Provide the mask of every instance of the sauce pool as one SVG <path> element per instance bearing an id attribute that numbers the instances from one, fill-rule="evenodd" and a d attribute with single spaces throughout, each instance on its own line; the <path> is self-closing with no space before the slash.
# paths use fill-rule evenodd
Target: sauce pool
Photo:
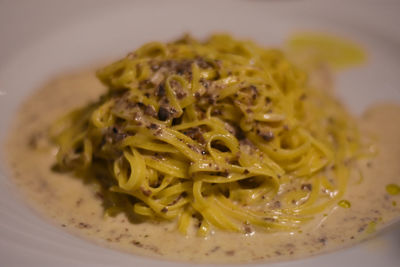
<path id="1" fill-rule="evenodd" d="M 400 205 L 394 205 L 400 200 L 400 196 L 395 186 L 400 174 L 400 144 L 397 139 L 400 134 L 400 126 L 387 118 L 398 118 L 400 114 L 400 106 L 389 104 L 377 106 L 368 110 L 360 120 L 360 128 L 363 133 L 376 137 L 379 154 L 375 157 L 361 161 L 358 167 L 363 174 L 363 182 L 359 182 L 358 170 L 354 170 L 345 195 L 341 201 L 316 217 L 300 229 L 292 232 L 279 232 L 271 233 L 257 232 L 246 235 L 218 231 L 204 239 L 195 235 L 183 236 L 178 232 L 174 223 L 158 222 L 131 222 L 123 214 L 116 217 L 104 217 L 101 196 L 95 193 L 95 189 L 69 174 L 52 172 L 56 148 L 47 140 L 47 129 L 53 121 L 73 108 L 79 107 L 96 98 L 105 90 L 95 77 L 94 72 L 88 71 L 72 75 L 63 76 L 51 82 L 31 96 L 24 104 L 17 115 L 14 126 L 11 130 L 5 149 L 13 179 L 29 203 L 45 218 L 74 234 L 93 241 L 101 245 L 135 254 L 177 261 L 184 261 L 226 263 L 291 260 L 339 249 L 360 242 L 400 217 Z"/>

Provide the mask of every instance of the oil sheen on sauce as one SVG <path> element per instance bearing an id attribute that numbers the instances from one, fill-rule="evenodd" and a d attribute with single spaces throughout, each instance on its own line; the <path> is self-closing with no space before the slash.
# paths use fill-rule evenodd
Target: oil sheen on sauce
<path id="1" fill-rule="evenodd" d="M 92 71 L 82 73 L 60 77 L 39 90 L 26 101 L 19 111 L 5 147 L 11 174 L 16 184 L 30 204 L 45 218 L 75 234 L 105 246 L 134 254 L 170 260 L 223 263 L 262 261 L 275 261 L 295 259 L 334 250 L 348 246 L 372 236 L 374 232 L 393 222 L 400 217 L 400 194 L 390 194 L 387 190 L 387 185 L 398 185 L 400 150 L 398 139 L 400 135 L 400 125 L 393 123 L 392 118 L 400 117 L 400 106 L 387 104 L 374 107 L 366 112 L 360 120 L 360 128 L 363 133 L 373 136 L 379 151 L 376 157 L 364 160 L 359 167 L 363 175 L 362 181 L 359 174 L 350 179 L 348 188 L 342 201 L 294 232 L 267 233 L 257 232 L 247 235 L 218 231 L 204 239 L 195 235 L 186 237 L 178 233 L 174 223 L 130 223 L 123 214 L 116 217 L 104 217 L 101 196 L 95 194 L 95 189 L 69 174 L 63 174 L 52 171 L 56 149 L 47 140 L 46 133 L 50 123 L 73 108 L 81 106 L 96 98 L 105 90 L 95 77 Z"/>

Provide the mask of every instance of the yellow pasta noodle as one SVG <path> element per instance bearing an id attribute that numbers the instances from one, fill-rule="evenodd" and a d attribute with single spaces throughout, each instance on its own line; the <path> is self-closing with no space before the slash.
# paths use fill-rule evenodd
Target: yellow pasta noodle
<path id="1" fill-rule="evenodd" d="M 107 93 L 101 96 L 98 101 L 68 114 L 53 124 L 51 135 L 58 146 L 57 163 L 60 170 L 74 171 L 76 175 L 97 183 L 103 195 L 107 214 L 126 213 L 134 218 L 153 220 L 175 220 L 179 231 L 185 235 L 196 228 L 198 234 L 204 236 L 217 229 L 246 233 L 249 229 L 267 231 L 293 230 L 337 201 L 344 193 L 349 175 L 349 167 L 359 153 L 360 145 L 356 124 L 339 103 L 324 89 L 311 87 L 307 73 L 294 65 L 281 50 L 264 48 L 250 41 L 237 40 L 228 35 L 214 35 L 202 42 L 187 36 L 170 43 L 148 43 L 120 60 L 98 71 L 97 76 L 108 88 Z"/>

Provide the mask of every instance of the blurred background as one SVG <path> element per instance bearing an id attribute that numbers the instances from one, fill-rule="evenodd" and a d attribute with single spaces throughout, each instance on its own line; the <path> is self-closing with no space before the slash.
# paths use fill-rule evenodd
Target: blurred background
<path id="1" fill-rule="evenodd" d="M 24 47 L 24 45 L 28 40 L 39 39 L 53 30 L 70 23 L 75 20 L 80 20 L 88 15 L 108 9 L 113 10 L 126 6 L 134 7 L 135 3 L 145 1 L 131 0 L 70 0 L 66 1 L 58 0 L 53 1 L 51 0 L 0 0 L 0 69 L 1 67 L 1 62 Z M 304 11 L 311 9 L 316 5 L 325 5 L 327 10 L 333 10 L 341 13 L 350 19 L 365 21 L 367 27 L 371 29 L 380 31 L 396 37 L 400 43 L 400 34 L 394 34 L 400 32 L 400 0 L 337 0 L 333 1 L 327 0 L 232 0 L 233 2 L 237 1 L 246 2 L 250 5 L 260 2 L 267 1 L 273 4 L 281 4 L 283 2 L 295 9 L 304 9 Z M 144 2 L 162 3 L 164 4 L 171 1 L 163 1 L 151 0 Z"/>

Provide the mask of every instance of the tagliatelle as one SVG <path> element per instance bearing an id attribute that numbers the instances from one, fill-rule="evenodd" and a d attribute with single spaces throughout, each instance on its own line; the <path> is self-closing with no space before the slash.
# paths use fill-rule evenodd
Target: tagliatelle
<path id="1" fill-rule="evenodd" d="M 214 228 L 247 233 L 252 227 L 269 231 L 294 229 L 331 205 L 343 195 L 350 172 L 348 166 L 357 155 L 359 148 L 357 129 L 352 119 L 327 91 L 311 88 L 306 73 L 293 65 L 280 50 L 263 48 L 250 41 L 235 40 L 230 35 L 214 35 L 202 43 L 188 36 L 168 44 L 156 42 L 146 44 L 123 59 L 98 71 L 97 76 L 108 88 L 108 92 L 95 103 L 74 111 L 54 123 L 50 133 L 59 148 L 57 156 L 58 168 L 75 171 L 77 175 L 97 182 L 101 186 L 107 213 L 112 214 L 123 211 L 133 216 L 159 220 L 177 220 L 177 229 L 185 235 L 196 221 L 199 235 L 206 235 Z"/>

